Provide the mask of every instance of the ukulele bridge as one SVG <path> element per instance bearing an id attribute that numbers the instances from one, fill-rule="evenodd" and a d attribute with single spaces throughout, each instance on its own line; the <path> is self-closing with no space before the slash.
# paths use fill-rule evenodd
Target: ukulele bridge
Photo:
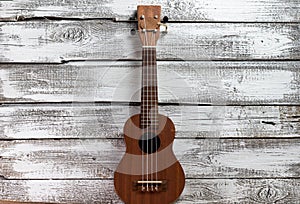
<path id="1" fill-rule="evenodd" d="M 134 181 L 133 184 L 133 191 L 148 192 L 162 192 L 167 190 L 167 180 L 153 181 L 145 181 L 139 180 L 141 181 Z"/>

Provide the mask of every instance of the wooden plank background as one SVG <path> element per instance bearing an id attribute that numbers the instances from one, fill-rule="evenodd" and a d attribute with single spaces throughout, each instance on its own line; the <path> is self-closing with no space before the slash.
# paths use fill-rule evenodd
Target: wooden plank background
<path id="1" fill-rule="evenodd" d="M 137 60 L 141 58 L 140 45 L 139 37 L 131 30 L 136 28 L 136 22 L 114 22 L 110 20 L 90 20 L 82 21 L 67 20 L 57 21 L 44 19 L 37 21 L 6 22 L 0 23 L 0 32 L 2 40 L 0 42 L 0 60 L 3 62 L 65 62 L 71 60 L 120 60 L 124 59 Z M 299 23 L 200 23 L 170 23 L 168 33 L 161 36 L 158 45 L 158 60 L 165 60 L 268 60 L 289 59 L 300 60 L 299 40 L 300 34 L 300 27 Z"/>
<path id="2" fill-rule="evenodd" d="M 162 3 L 163 16 L 169 16 L 169 32 L 161 35 L 158 47 L 159 91 L 160 112 L 170 117 L 176 125 L 176 136 L 174 150 L 186 173 L 186 188 L 177 203 L 299 203 L 300 185 L 299 167 L 300 163 L 300 25 L 300 0 L 278 0 L 234 0 L 226 1 L 218 0 L 132 1 L 127 0 L 75 1 L 0 0 L 0 203 L 32 202 L 49 203 L 122 203 L 114 192 L 113 183 L 113 172 L 125 149 L 122 137 L 123 124 L 129 116 L 139 112 L 139 96 L 141 56 L 141 47 L 136 31 L 135 11 L 137 4 Z"/>

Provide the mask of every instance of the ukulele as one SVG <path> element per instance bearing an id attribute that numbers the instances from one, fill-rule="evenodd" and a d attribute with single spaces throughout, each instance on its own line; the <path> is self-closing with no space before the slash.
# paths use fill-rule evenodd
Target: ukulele
<path id="1" fill-rule="evenodd" d="M 161 6 L 144 6 L 138 6 L 137 12 L 138 20 L 138 33 L 142 43 L 142 77 L 141 100 L 141 110 L 140 114 L 134 115 L 127 120 L 124 127 L 124 137 L 126 145 L 126 151 L 114 174 L 114 184 L 116 192 L 123 201 L 127 204 L 166 204 L 174 202 L 180 195 L 184 189 L 185 181 L 185 177 L 183 169 L 173 153 L 172 147 L 175 136 L 175 127 L 172 121 L 167 117 L 158 113 L 158 98 L 157 77 L 156 46 L 160 32 L 160 18 Z"/>

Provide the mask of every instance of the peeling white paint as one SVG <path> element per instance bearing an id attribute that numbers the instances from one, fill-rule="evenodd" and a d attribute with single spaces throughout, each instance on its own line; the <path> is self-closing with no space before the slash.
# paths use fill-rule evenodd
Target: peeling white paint
<path id="1" fill-rule="evenodd" d="M 276 175 L 279 173 L 281 177 L 287 176 L 291 176 L 289 169 L 294 164 L 298 165 L 298 161 L 300 161 L 299 146 L 287 146 L 280 148 L 268 148 L 250 149 L 246 148 L 238 150 L 231 152 L 226 152 L 222 154 L 214 156 L 215 164 L 219 166 L 223 166 L 229 168 L 236 168 L 238 172 L 239 170 L 244 171 L 261 171 L 266 172 L 264 171 L 272 172 Z M 228 174 L 232 174 L 232 172 L 228 172 Z"/>

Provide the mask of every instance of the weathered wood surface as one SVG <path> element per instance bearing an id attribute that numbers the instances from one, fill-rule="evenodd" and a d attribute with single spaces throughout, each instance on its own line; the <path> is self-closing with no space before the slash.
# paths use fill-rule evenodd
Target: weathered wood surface
<path id="1" fill-rule="evenodd" d="M 160 36 L 158 51 L 159 60 L 184 60 L 188 62 L 160 61 L 159 66 L 161 112 L 167 115 L 175 122 L 177 133 L 174 150 L 185 170 L 188 178 L 185 190 L 178 203 L 299 203 L 300 185 L 299 156 L 300 142 L 300 73 L 300 29 L 299 0 L 271 0 L 267 1 L 253 0 L 238 1 L 206 0 L 162 1 L 163 15 L 170 17 L 169 32 Z M 128 105 L 129 101 L 139 101 L 138 86 L 140 82 L 139 62 L 125 60 L 141 60 L 141 43 L 132 29 L 136 29 L 136 22 L 127 22 L 133 16 L 137 4 L 145 1 L 134 2 L 129 0 L 75 1 L 0 0 L 0 90 L 0 128 L 0 203 L 4 204 L 4 200 L 62 203 L 121 203 L 113 188 L 113 173 L 126 148 L 122 139 L 122 128 L 129 115 L 139 112 L 139 107 Z M 73 60 L 87 60 L 90 62 L 65 62 Z M 125 22 L 112 22 L 112 17 Z M 209 104 L 214 106 L 197 106 L 197 104 Z M 16 64 L 21 61 L 30 64 Z M 180 103 L 172 106 L 166 103 Z M 120 105 L 114 102 L 126 102 Z M 149 3 L 159 3 L 155 0 Z M 208 60 L 222 60 L 213 62 Z"/>
<path id="2" fill-rule="evenodd" d="M 200 1 L 192 0 L 179 1 L 181 0 L 167 1 L 162 1 L 156 0 L 148 1 L 112 0 L 114 1 L 103 0 L 99 1 L 95 0 L 89 1 L 62 1 L 52 0 L 47 2 L 35 0 L 28 1 L 24 0 L 14 0 L 8 1 L 2 0 L 0 3 L 1 12 L 0 17 L 9 18 L 5 20 L 16 20 L 22 18 L 52 16 L 57 17 L 80 18 L 118 18 L 122 20 L 127 20 L 135 16 L 136 8 L 138 4 L 146 4 L 153 3 L 162 5 L 162 13 L 167 16 L 173 21 L 246 21 L 273 22 L 284 21 L 299 22 L 300 18 L 299 14 L 300 6 L 298 0 L 288 0 L 290 1 L 274 0 L 263 1 L 255 0 L 247 0 L 243 1 L 237 0 L 226 1 L 220 0 L 204 0 Z"/>
<path id="3" fill-rule="evenodd" d="M 182 195 L 176 203 L 180 204 L 221 203 L 227 204 L 232 203 L 245 203 L 249 204 L 276 203 L 283 204 L 288 203 L 299 204 L 300 184 L 299 179 L 232 179 L 228 180 L 224 179 L 187 179 L 186 186 Z M 89 204 L 93 203 L 106 204 L 121 204 L 121 202 L 114 192 L 112 180 L 32 180 L 10 181 L 0 180 L 0 199 L 8 199 L 22 201 L 37 201 L 61 203 L 84 203 Z"/>
<path id="4" fill-rule="evenodd" d="M 300 145 L 300 139 L 293 139 L 197 139 L 176 139 L 174 143 L 174 151 L 185 171 L 187 178 L 250 178 L 299 177 Z M 62 139 L 58 140 L 25 140 L 3 141 L 0 144 L 0 176 L 9 179 L 53 179 L 106 178 L 113 178 L 113 173 L 125 151 L 125 146 L 122 139 L 92 139 L 80 140 L 74 139 L 65 140 Z"/>
<path id="5" fill-rule="evenodd" d="M 13 22 L 4 22 L 0 23 L 0 62 L 60 62 L 65 60 L 106 59 L 141 59 L 140 51 L 141 45 L 137 36 L 132 34 L 132 29 L 136 28 L 136 23 L 118 23 L 107 20 L 69 21 L 52 21 L 45 20 L 41 21 Z M 158 59 L 208 60 L 227 59 L 243 60 L 264 59 L 300 59 L 299 41 L 300 31 L 300 27 L 299 23 L 268 23 L 264 24 L 252 23 L 174 23 L 169 25 L 169 30 L 167 34 L 162 35 L 158 43 Z"/>
<path id="6" fill-rule="evenodd" d="M 256 104 L 300 104 L 300 64 L 298 61 L 270 62 L 265 61 L 261 62 L 197 62 L 190 61 L 186 62 L 158 62 L 159 97 L 159 101 L 164 103 L 169 102 L 182 103 L 222 105 L 235 104 L 243 105 Z M 17 102 L 56 102 L 95 101 L 120 102 L 140 101 L 141 67 L 141 62 L 98 62 L 74 62 L 60 65 L 20 64 L 0 64 L 0 101 L 3 103 L 8 102 L 12 103 Z"/>
<path id="7" fill-rule="evenodd" d="M 82 104 L 74 103 L 72 104 L 42 105 L 2 105 L 0 108 L 0 138 L 5 139 L 28 139 L 33 138 L 37 139 L 56 138 L 122 138 L 123 125 L 130 115 L 140 113 L 139 106 L 134 106 L 102 104 Z M 176 138 L 203 138 L 254 137 L 252 138 L 296 137 L 300 137 L 300 106 L 294 106 L 208 106 L 160 106 L 159 111 L 163 114 L 169 116 L 176 125 Z"/>

